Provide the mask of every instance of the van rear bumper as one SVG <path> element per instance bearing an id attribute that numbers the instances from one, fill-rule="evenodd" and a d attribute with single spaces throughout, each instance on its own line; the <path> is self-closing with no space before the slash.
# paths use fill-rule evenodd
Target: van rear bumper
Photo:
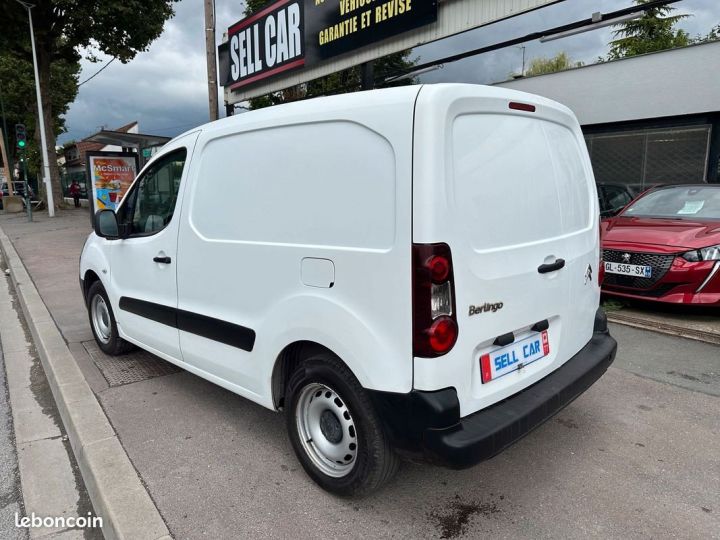
<path id="1" fill-rule="evenodd" d="M 596 330 L 591 340 L 573 357 L 562 366 L 538 382 L 505 400 L 464 418 L 459 419 L 459 406 L 455 389 L 450 388 L 434 392 L 412 391 L 401 399 L 390 397 L 402 395 L 371 392 L 396 447 L 403 453 L 418 454 L 432 462 L 456 469 L 467 468 L 494 456 L 526 435 L 563 409 L 601 377 L 615 358 L 617 344 L 604 327 L 599 329 L 596 320 Z"/>

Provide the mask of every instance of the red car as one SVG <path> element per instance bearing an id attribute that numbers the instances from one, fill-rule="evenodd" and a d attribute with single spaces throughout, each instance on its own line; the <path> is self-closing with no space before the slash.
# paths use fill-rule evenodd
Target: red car
<path id="1" fill-rule="evenodd" d="M 602 289 L 606 295 L 679 304 L 690 304 L 720 307 L 720 185 L 666 185 L 650 190 L 633 201 L 616 216 L 602 223 L 602 238 L 604 277 Z"/>

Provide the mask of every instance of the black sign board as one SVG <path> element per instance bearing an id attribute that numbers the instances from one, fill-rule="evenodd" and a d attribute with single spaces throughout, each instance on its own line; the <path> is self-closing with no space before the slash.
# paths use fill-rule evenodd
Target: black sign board
<path id="1" fill-rule="evenodd" d="M 316 64 L 330 58 L 437 21 L 437 0 L 277 0 L 228 28 L 228 41 L 218 48 L 221 84 L 232 89 L 243 88 L 289 71 Z"/>

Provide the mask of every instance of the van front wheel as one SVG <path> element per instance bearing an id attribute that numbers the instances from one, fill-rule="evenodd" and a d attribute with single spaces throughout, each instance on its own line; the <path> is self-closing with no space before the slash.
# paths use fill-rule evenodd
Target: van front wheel
<path id="1" fill-rule="evenodd" d="M 394 474 L 398 466 L 398 459 L 390 444 L 366 392 L 348 368 L 330 353 L 320 353 L 308 359 L 292 374 L 288 383 L 286 414 L 286 423 L 290 439 L 297 456 L 308 475 L 325 490 L 341 496 L 362 496 L 378 489 Z"/>
<path id="2" fill-rule="evenodd" d="M 123 354 L 133 349 L 133 345 L 122 339 L 119 335 L 116 322 L 108 296 L 101 282 L 96 280 L 90 287 L 88 291 L 87 301 L 89 318 L 90 325 L 97 344 L 102 351 L 109 355 L 113 356 Z"/>

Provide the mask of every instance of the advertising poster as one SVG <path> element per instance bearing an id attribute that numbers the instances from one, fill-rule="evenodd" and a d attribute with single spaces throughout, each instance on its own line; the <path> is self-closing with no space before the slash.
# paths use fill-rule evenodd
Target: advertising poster
<path id="1" fill-rule="evenodd" d="M 92 189 L 93 213 L 99 210 L 106 209 L 115 210 L 134 180 L 138 170 L 138 159 L 136 154 L 132 153 L 106 152 L 89 152 L 87 156 L 88 178 Z"/>

